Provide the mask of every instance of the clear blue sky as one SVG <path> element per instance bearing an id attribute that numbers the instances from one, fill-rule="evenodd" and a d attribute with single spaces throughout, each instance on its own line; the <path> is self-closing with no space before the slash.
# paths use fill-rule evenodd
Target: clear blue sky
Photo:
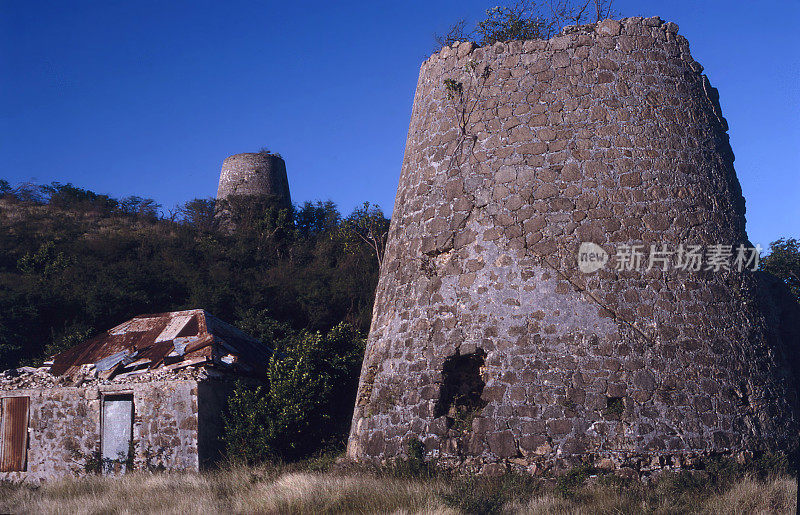
<path id="1" fill-rule="evenodd" d="M 474 21 L 498 0 L 371 2 L 325 1 L 306 2 L 176 1 L 0 1 L 0 177 L 10 181 L 65 182 L 116 196 L 138 195 L 154 198 L 167 209 L 192 198 L 214 196 L 221 162 L 228 155 L 268 147 L 286 158 L 293 201 L 333 199 L 345 215 L 364 200 L 378 203 L 390 215 L 400 169 L 419 65 L 433 49 L 433 36 L 461 17 Z M 737 170 L 747 202 L 748 231 L 752 241 L 764 245 L 781 236 L 800 236 L 800 63 L 796 24 L 800 16 L 800 1 L 642 1 L 630 0 L 614 3 L 621 15 L 656 15 L 679 24 L 681 33 L 690 40 L 692 53 L 720 91 L 723 111 L 729 122 Z"/>

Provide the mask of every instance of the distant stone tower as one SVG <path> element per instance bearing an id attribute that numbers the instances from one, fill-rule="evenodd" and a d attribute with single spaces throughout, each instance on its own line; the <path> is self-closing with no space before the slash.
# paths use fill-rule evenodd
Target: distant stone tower
<path id="1" fill-rule="evenodd" d="M 224 199 L 231 196 L 272 196 L 282 205 L 291 206 L 291 199 L 286 170 L 285 162 L 280 156 L 265 152 L 245 153 L 233 155 L 225 159 L 222 166 L 218 188 L 217 199 Z"/>
<path id="2" fill-rule="evenodd" d="M 407 440 L 420 438 L 428 456 L 446 464 L 495 473 L 511 467 L 533 472 L 569 466 L 584 459 L 601 468 L 631 468 L 641 473 L 665 467 L 692 467 L 709 454 L 792 449 L 797 445 L 797 401 L 787 357 L 776 328 L 762 314 L 756 273 L 705 270 L 709 250 L 715 244 L 747 245 L 743 200 L 717 96 L 675 25 L 656 18 L 631 18 L 569 28 L 550 40 L 502 43 L 476 49 L 470 42 L 444 48 L 422 64 L 348 445 L 350 458 L 381 461 L 404 455 Z M 576 260 L 581 243 L 594 243 L 611 257 L 597 272 L 582 273 Z M 702 245 L 703 270 L 677 269 L 680 245 Z M 623 245 L 641 245 L 645 260 L 640 270 L 628 270 L 616 252 Z M 658 261 L 646 271 L 651 248 L 673 252 L 667 271 Z"/>

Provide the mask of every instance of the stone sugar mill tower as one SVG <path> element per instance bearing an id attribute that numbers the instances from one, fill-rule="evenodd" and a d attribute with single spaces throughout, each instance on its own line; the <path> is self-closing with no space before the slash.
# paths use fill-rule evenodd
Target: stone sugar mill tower
<path id="1" fill-rule="evenodd" d="M 291 199 L 285 164 L 284 160 L 278 155 L 267 152 L 258 153 L 245 153 L 233 155 L 225 159 L 222 166 L 218 188 L 217 199 L 221 200 L 233 196 L 273 196 L 281 206 L 291 207 Z"/>
<path id="2" fill-rule="evenodd" d="M 675 25 L 656 18 L 630 18 L 565 29 L 551 40 L 503 43 L 477 48 L 470 42 L 446 47 L 423 63 L 419 76 L 402 169 L 349 438 L 348 455 L 357 460 L 385 461 L 405 454 L 409 438 L 423 441 L 427 456 L 440 463 L 490 473 L 512 468 L 534 472 L 571 466 L 582 460 L 603 468 L 627 468 L 642 473 L 666 467 L 693 467 L 712 454 L 746 456 L 752 451 L 792 450 L 797 443 L 796 396 L 784 342 L 765 314 L 758 273 L 720 270 L 616 270 L 615 249 L 621 244 L 662 245 L 747 245 L 743 200 L 717 96 Z M 580 242 L 598 243 L 611 257 L 606 266 L 593 273 L 581 273 L 576 259 Z"/>

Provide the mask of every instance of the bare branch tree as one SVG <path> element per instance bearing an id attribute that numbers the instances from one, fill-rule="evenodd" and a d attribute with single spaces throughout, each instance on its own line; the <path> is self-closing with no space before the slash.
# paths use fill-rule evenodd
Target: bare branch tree
<path id="1" fill-rule="evenodd" d="M 450 46 L 457 41 L 468 41 L 472 39 L 472 35 L 464 30 L 467 24 L 466 20 L 462 19 L 452 25 L 445 34 L 435 34 L 434 38 L 439 48 L 446 46 Z"/>
<path id="2" fill-rule="evenodd" d="M 366 244 L 375 254 L 379 268 L 382 265 L 389 225 L 389 220 L 385 218 L 381 209 L 376 205 L 366 202 L 340 223 L 339 234 L 343 241 L 347 251 L 354 252 L 359 244 Z"/>
<path id="3" fill-rule="evenodd" d="M 563 26 L 586 24 L 614 16 L 612 9 L 613 0 L 519 0 L 508 6 L 497 6 L 487 10 L 485 18 L 477 22 L 472 31 L 466 31 L 467 24 L 464 18 L 452 25 L 444 35 L 436 35 L 435 39 L 439 47 L 450 46 L 457 41 L 475 41 L 482 45 L 517 40 L 546 39 L 556 34 Z"/>
<path id="4" fill-rule="evenodd" d="M 611 16 L 613 0 L 549 0 L 550 12 L 558 27 L 569 25 L 580 25 L 602 20 Z M 590 7 L 593 7 L 594 13 L 591 13 Z"/>

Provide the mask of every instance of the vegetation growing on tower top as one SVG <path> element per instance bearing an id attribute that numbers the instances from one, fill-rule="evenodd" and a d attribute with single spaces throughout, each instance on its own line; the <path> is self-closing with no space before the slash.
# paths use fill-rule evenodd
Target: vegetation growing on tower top
<path id="1" fill-rule="evenodd" d="M 555 35 L 564 25 L 579 25 L 601 20 L 613 16 L 612 0 L 520 0 L 513 4 L 504 6 L 496 6 L 486 10 L 484 18 L 478 21 L 471 30 L 467 29 L 468 23 L 463 18 L 450 26 L 447 32 L 434 36 L 439 48 L 451 45 L 458 41 L 473 41 L 482 46 L 500 42 L 520 40 L 546 39 Z"/>

